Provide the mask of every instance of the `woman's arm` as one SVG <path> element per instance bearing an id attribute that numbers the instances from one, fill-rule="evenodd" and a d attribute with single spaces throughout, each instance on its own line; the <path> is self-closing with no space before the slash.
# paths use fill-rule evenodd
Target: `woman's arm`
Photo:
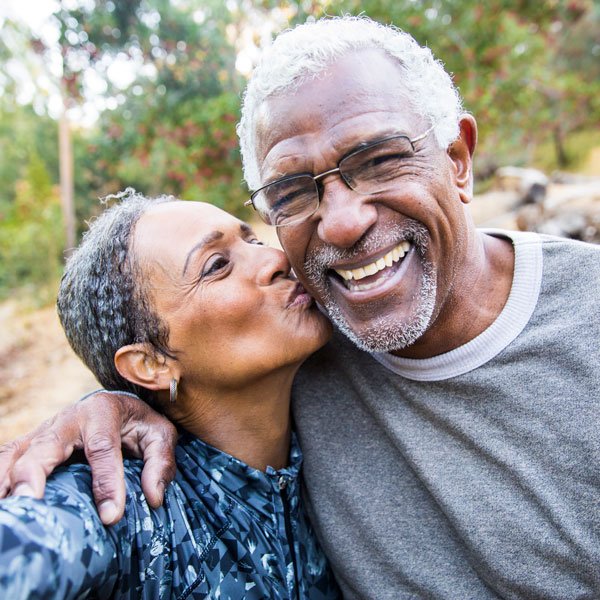
<path id="1" fill-rule="evenodd" d="M 92 470 L 94 498 L 103 522 L 108 525 L 117 522 L 123 515 L 125 503 L 125 489 L 121 447 L 126 448 L 134 457 L 143 458 L 145 464 L 142 476 L 142 488 L 150 506 L 157 508 L 162 502 L 165 488 L 175 475 L 174 449 L 177 441 L 177 432 L 173 424 L 136 397 L 99 392 L 67 408 L 29 434 L 0 447 L 0 499 L 12 493 L 39 498 L 43 496 L 46 479 L 53 470 L 69 458 L 75 449 L 83 449 Z"/>
<path id="2" fill-rule="evenodd" d="M 126 522 L 111 531 L 103 526 L 97 513 L 91 497 L 91 478 L 88 469 L 82 466 L 73 466 L 59 473 L 49 483 L 43 500 L 26 497 L 13 497 L 0 501 L 0 597 L 13 599 L 26 598 L 74 598 L 91 589 L 96 590 L 102 598 L 109 595 L 115 584 L 119 570 L 119 535 L 126 535 Z"/>

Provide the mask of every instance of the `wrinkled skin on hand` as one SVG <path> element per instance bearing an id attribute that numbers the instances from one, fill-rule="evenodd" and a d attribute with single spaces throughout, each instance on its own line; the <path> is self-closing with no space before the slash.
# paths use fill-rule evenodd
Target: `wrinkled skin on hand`
<path id="1" fill-rule="evenodd" d="M 173 424 L 140 400 L 129 396 L 98 392 L 93 395 L 65 409 L 30 433 L 0 447 L 0 499 L 10 495 L 25 495 L 39 498 L 43 497 L 47 477 L 55 468 L 69 459 L 75 450 L 83 450 L 92 470 L 94 499 L 103 523 L 108 526 L 115 523 L 123 516 L 125 504 L 125 489 L 122 447 L 135 457 L 143 459 L 142 488 L 151 507 L 161 506 L 166 485 L 175 477 L 174 449 L 177 441 L 177 431 Z"/>

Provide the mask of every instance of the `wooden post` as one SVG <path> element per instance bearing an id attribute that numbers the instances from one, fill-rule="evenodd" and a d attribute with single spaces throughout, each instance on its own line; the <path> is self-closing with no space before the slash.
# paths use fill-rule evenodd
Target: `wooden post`
<path id="1" fill-rule="evenodd" d="M 63 104 L 63 109 L 59 121 L 59 160 L 60 182 L 60 192 L 62 212 L 65 235 L 65 258 L 73 251 L 75 245 L 76 229 L 75 220 L 74 197 L 74 180 L 73 153 L 70 126 L 67 112 L 68 106 L 68 99 L 64 77 L 61 82 L 61 89 Z"/>

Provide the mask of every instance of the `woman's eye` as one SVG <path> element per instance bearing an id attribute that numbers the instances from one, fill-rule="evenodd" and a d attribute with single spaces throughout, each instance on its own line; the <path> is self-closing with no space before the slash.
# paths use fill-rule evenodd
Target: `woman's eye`
<path id="1" fill-rule="evenodd" d="M 229 264 L 229 260 L 222 256 L 218 256 L 208 261 L 203 270 L 202 275 L 204 277 L 219 271 L 224 268 Z"/>
<path id="2" fill-rule="evenodd" d="M 249 240 L 249 243 L 257 245 L 261 245 L 262 246 L 266 245 L 265 243 L 258 239 L 254 238 Z"/>

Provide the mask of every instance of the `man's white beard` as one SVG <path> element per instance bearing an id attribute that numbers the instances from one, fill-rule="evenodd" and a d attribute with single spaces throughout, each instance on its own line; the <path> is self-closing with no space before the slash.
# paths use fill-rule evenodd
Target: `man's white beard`
<path id="1" fill-rule="evenodd" d="M 402 349 L 415 343 L 427 330 L 434 312 L 437 284 L 432 264 L 425 259 L 428 236 L 427 229 L 417 221 L 411 220 L 407 225 L 380 232 L 360 242 L 353 248 L 349 250 L 328 247 L 319 249 L 306 259 L 304 271 L 314 290 L 318 292 L 321 304 L 334 325 L 361 349 L 370 352 L 389 352 Z M 409 240 L 421 257 L 423 273 L 415 311 L 405 319 L 390 314 L 374 320 L 368 328 L 356 332 L 351 328 L 340 307 L 333 298 L 327 276 L 329 265 L 342 261 L 350 262 L 355 257 L 383 247 L 391 246 L 403 240 Z"/>
<path id="2" fill-rule="evenodd" d="M 424 272 L 422 280 L 417 309 L 408 321 L 400 321 L 392 315 L 382 317 L 370 327 L 360 332 L 360 335 L 351 329 L 338 305 L 328 301 L 323 304 L 328 316 L 338 329 L 344 334 L 357 346 L 361 349 L 370 352 L 389 352 L 405 348 L 416 342 L 427 330 L 434 310 L 436 289 L 435 278 Z"/>

